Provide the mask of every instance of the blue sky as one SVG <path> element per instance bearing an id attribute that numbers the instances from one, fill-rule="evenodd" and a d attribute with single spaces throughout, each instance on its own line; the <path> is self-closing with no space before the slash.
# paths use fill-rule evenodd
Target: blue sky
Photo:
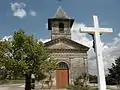
<path id="1" fill-rule="evenodd" d="M 0 5 L 0 38 L 4 37 L 5 36 L 13 34 L 13 32 L 22 28 L 29 34 L 34 34 L 38 39 L 41 38 L 45 38 L 43 39 L 50 38 L 50 31 L 48 31 L 46 27 L 47 19 L 54 16 L 55 13 L 60 4 L 57 0 L 1 0 Z M 87 26 L 93 26 L 93 22 L 92 17 L 93 14 L 97 14 L 99 16 L 100 22 L 100 26 L 103 27 L 111 27 L 115 30 L 114 31 L 112 34 L 108 35 L 109 34 L 102 35 L 102 40 L 106 42 L 108 42 L 113 39 L 113 37 L 117 36 L 117 35 L 120 31 L 119 32 L 120 24 L 119 26 L 120 22 L 120 1 L 118 0 L 63 0 L 61 3 L 61 5 L 65 12 L 72 18 L 74 18 L 77 23 L 83 23 Z M 22 9 L 24 9 L 27 14 L 21 18 L 17 16 L 13 16 L 13 12 L 11 8 L 12 3 L 13 5 L 16 3 L 20 4 L 21 3 L 26 5 L 24 6 L 23 4 Z M 29 14 L 30 11 L 34 11 L 36 13 L 33 16 Z"/>
<path id="2" fill-rule="evenodd" d="M 104 34 L 101 36 L 103 49 L 103 57 L 104 61 L 105 69 L 107 72 L 107 68 L 110 67 L 112 62 L 114 62 L 115 58 L 119 56 L 120 54 L 120 28 L 120 0 L 62 0 L 62 2 L 60 3 L 56 0 L 1 0 L 0 5 L 0 38 L 8 38 L 9 35 L 13 35 L 13 32 L 18 30 L 22 28 L 23 29 L 24 29 L 27 34 L 31 35 L 33 34 L 38 39 L 49 39 L 51 34 L 49 30 L 47 30 L 46 26 L 48 18 L 52 18 L 55 14 L 58 7 L 61 5 L 63 9 L 67 14 L 69 16 L 74 19 L 75 19 L 75 23 L 73 27 L 72 35 L 73 39 L 74 40 L 78 42 L 91 47 L 92 45 L 92 41 L 90 37 L 86 34 L 80 34 L 79 31 L 78 31 L 81 25 L 89 26 L 93 26 L 93 21 L 92 16 L 95 14 L 99 16 L 100 23 L 100 27 L 104 27 L 113 28 L 114 32 L 110 34 Z M 96 70 L 95 55 L 92 48 L 89 49 L 88 55 L 89 71 L 92 73 L 97 73 L 95 72 Z"/>

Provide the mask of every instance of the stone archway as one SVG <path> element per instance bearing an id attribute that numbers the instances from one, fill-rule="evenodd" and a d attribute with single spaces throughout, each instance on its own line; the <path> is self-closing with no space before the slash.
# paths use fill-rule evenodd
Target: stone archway
<path id="1" fill-rule="evenodd" d="M 57 70 L 56 71 L 56 88 L 64 88 L 68 86 L 69 82 L 69 69 L 68 65 L 64 62 L 59 62 L 58 65 L 59 66 Z"/>

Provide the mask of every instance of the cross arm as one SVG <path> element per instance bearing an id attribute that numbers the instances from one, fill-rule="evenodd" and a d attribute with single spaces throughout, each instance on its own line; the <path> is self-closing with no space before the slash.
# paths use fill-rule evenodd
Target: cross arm
<path id="1" fill-rule="evenodd" d="M 97 32 L 102 33 L 112 33 L 113 32 L 112 28 L 100 28 L 88 27 L 81 27 L 80 30 L 80 32 L 85 33 L 93 33 Z"/>

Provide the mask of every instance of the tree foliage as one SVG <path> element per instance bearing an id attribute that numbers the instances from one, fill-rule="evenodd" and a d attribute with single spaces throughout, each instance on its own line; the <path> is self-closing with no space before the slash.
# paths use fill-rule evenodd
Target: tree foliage
<path id="1" fill-rule="evenodd" d="M 96 75 L 89 75 L 89 82 L 92 83 L 97 83 L 98 82 L 97 77 Z"/>
<path id="2" fill-rule="evenodd" d="M 74 84 L 73 85 L 69 85 L 68 89 L 71 90 L 91 90 L 89 86 L 88 87 L 87 82 L 88 78 L 86 73 L 81 74 L 80 76 L 76 77 L 75 81 L 74 79 Z"/>
<path id="3" fill-rule="evenodd" d="M 52 79 L 54 75 L 54 72 L 58 66 L 57 62 L 58 61 L 52 58 L 49 58 L 45 61 L 43 61 L 41 67 L 42 65 L 42 69 L 44 73 L 45 73 L 47 77 L 47 81 L 46 81 L 49 89 L 50 88 L 52 87 L 52 83 L 53 83 Z"/>
<path id="4" fill-rule="evenodd" d="M 107 84 L 115 84 L 120 85 L 120 57 L 116 59 L 115 62 L 116 63 L 112 63 L 112 67 L 108 69 L 109 71 L 109 73 L 106 78 Z"/>
<path id="5" fill-rule="evenodd" d="M 41 80 L 41 79 L 45 78 L 45 76 L 43 72 L 43 62 L 46 62 L 47 59 L 51 57 L 50 56 L 45 47 L 43 43 L 34 38 L 33 35 L 26 35 L 24 31 L 25 30 L 20 30 L 16 32 L 14 32 L 13 39 L 8 41 L 0 42 L 0 66 L 2 70 L 3 68 L 8 72 L 4 72 L 7 74 L 4 78 L 9 78 L 7 77 L 14 79 L 18 79 L 16 78 L 23 77 L 23 75 L 26 79 L 26 82 L 28 89 L 27 88 L 24 90 L 30 90 L 30 86 L 31 74 L 33 74 L 35 75 L 37 80 Z M 45 68 L 46 71 L 48 68 Z M 50 67 L 52 67 L 51 65 L 49 68 L 50 70 Z"/>

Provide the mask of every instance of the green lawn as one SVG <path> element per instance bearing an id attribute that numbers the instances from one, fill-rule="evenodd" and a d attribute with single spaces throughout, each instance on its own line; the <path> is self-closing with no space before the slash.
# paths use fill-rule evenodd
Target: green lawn
<path id="1" fill-rule="evenodd" d="M 18 84 L 26 82 L 23 80 L 0 80 L 0 84 Z"/>

